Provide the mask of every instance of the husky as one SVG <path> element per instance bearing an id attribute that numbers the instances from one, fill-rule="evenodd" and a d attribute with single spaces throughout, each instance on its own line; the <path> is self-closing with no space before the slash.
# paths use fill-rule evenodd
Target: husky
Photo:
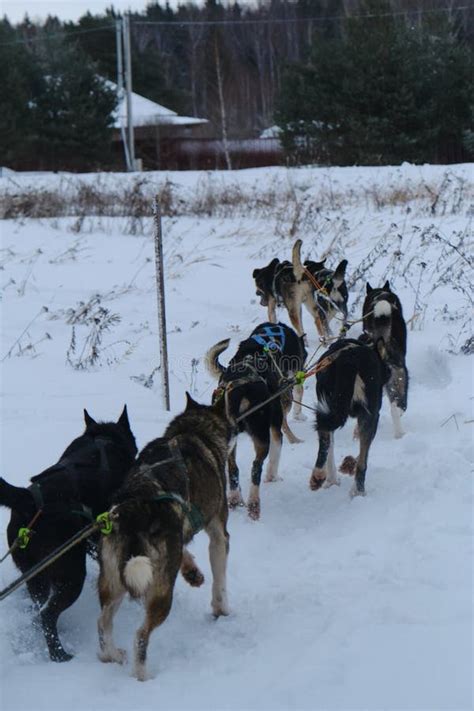
<path id="1" fill-rule="evenodd" d="M 363 308 L 363 327 L 366 334 L 375 342 L 380 338 L 384 339 L 390 371 L 390 377 L 385 387 L 390 404 L 395 438 L 400 438 L 404 434 L 401 424 L 401 415 L 406 411 L 407 403 L 409 376 L 405 361 L 407 348 L 407 330 L 400 300 L 392 290 L 387 279 L 382 288 L 372 288 L 368 282 L 366 287 L 367 293 Z"/>
<path id="2" fill-rule="evenodd" d="M 287 310 L 290 320 L 298 335 L 303 335 L 301 306 L 304 305 L 313 317 L 319 336 L 323 338 L 330 336 L 329 322 L 339 313 L 344 322 L 347 318 L 348 291 L 345 281 L 345 273 L 347 266 L 347 260 L 342 260 L 334 271 L 325 268 L 325 260 L 319 261 L 306 260 L 304 265 L 301 260 L 301 240 L 297 240 L 292 251 L 292 261 L 280 262 L 276 257 L 265 267 L 252 271 L 256 286 L 256 294 L 260 297 L 262 305 L 266 305 L 268 309 L 268 321 L 276 323 L 276 307 L 283 304 Z M 313 278 L 308 278 L 307 271 Z"/>
<path id="3" fill-rule="evenodd" d="M 209 553 L 213 579 L 211 607 L 214 617 L 229 614 L 226 584 L 226 567 L 229 548 L 229 535 L 227 529 L 228 510 L 226 495 L 225 466 L 233 429 L 226 416 L 224 402 L 219 400 L 214 406 L 198 405 L 187 392 L 187 408 L 169 424 L 162 438 L 155 439 L 145 446 L 114 499 L 111 511 L 113 530 L 110 535 L 102 538 L 100 548 L 99 594 L 101 609 L 98 626 L 101 661 L 123 663 L 127 653 L 114 645 L 112 634 L 113 618 L 125 594 L 142 601 L 145 607 L 145 620 L 136 633 L 134 674 L 137 679 L 143 681 L 147 679 L 146 663 L 148 643 L 152 631 L 166 620 L 171 608 L 176 577 L 179 570 L 191 585 L 198 586 L 205 580 L 186 547 L 198 530 L 204 528 L 210 539 Z"/>
<path id="4" fill-rule="evenodd" d="M 218 386 L 213 397 L 221 397 L 225 400 L 228 417 L 234 421 L 246 411 L 270 398 L 298 371 L 302 370 L 307 355 L 303 335 L 299 336 L 288 326 L 282 323 L 274 324 L 266 322 L 256 327 L 249 337 L 240 343 L 237 351 L 226 368 L 217 359 L 229 346 L 230 338 L 216 344 L 207 352 L 206 363 L 210 374 L 218 379 Z M 269 454 L 265 482 L 278 481 L 278 467 L 282 443 L 282 431 L 293 444 L 299 441 L 288 426 L 287 415 L 291 407 L 292 391 L 289 387 L 284 394 L 272 400 L 239 422 L 239 432 L 246 431 L 252 439 L 255 451 L 255 458 L 252 465 L 251 487 L 247 505 L 249 516 L 256 521 L 260 516 L 260 497 L 259 493 L 263 463 Z M 243 504 L 239 481 L 239 471 L 236 460 L 236 443 L 230 450 L 228 463 L 229 481 L 229 504 L 232 509 Z M 301 403 L 302 386 L 298 392 L 298 399 Z"/>
<path id="5" fill-rule="evenodd" d="M 57 463 L 31 479 L 31 485 L 27 488 L 13 486 L 0 478 L 0 505 L 11 508 L 11 517 L 7 531 L 8 545 L 13 546 L 21 526 L 25 528 L 38 512 L 38 516 L 33 528 L 34 533 L 26 548 L 16 547 L 12 552 L 12 559 L 23 574 L 74 535 L 109 507 L 112 494 L 118 489 L 135 458 L 137 449 L 125 406 L 117 422 L 97 423 L 84 409 L 85 432 L 68 446 Z M 86 573 L 86 550 L 94 549 L 94 542 L 89 540 L 80 543 L 27 583 L 30 596 L 39 610 L 39 616 L 51 660 L 61 662 L 70 660 L 73 656 L 65 651 L 58 636 L 57 623 L 59 615 L 74 603 L 82 591 Z"/>
<path id="6" fill-rule="evenodd" d="M 365 479 L 369 449 L 377 431 L 383 388 L 390 376 L 390 371 L 387 365 L 387 354 L 383 339 L 379 338 L 373 348 L 355 339 L 341 339 L 331 345 L 318 362 L 322 368 L 317 374 L 316 392 L 317 396 L 317 410 L 315 426 L 318 434 L 319 445 L 317 457 L 310 479 L 310 487 L 313 491 L 339 483 L 334 460 L 334 431 L 343 426 L 349 416 L 357 419 L 360 448 L 357 460 L 349 456 L 344 459 L 340 470 L 345 473 L 356 475 L 351 495 L 365 495 Z"/>

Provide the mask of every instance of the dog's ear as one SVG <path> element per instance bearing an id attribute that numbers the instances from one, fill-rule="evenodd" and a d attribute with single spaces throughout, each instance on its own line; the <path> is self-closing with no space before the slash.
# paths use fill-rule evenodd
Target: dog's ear
<path id="1" fill-rule="evenodd" d="M 342 260 L 339 264 L 334 272 L 333 277 L 333 284 L 337 287 L 343 283 L 348 262 L 346 260 Z"/>
<path id="2" fill-rule="evenodd" d="M 253 279 L 256 279 L 258 277 L 262 270 L 256 268 L 255 270 L 254 268 L 252 275 Z"/>
<path id="3" fill-rule="evenodd" d="M 128 416 L 127 405 L 125 404 L 122 412 L 117 422 L 117 424 L 121 425 L 124 429 L 130 430 L 130 425 Z"/>
<path id="4" fill-rule="evenodd" d="M 97 424 L 95 420 L 90 416 L 86 409 L 84 409 L 84 419 L 86 427 L 86 428 L 92 425 Z"/>
<path id="5" fill-rule="evenodd" d="M 366 289 L 366 293 L 369 294 L 373 289 L 370 284 L 371 283 L 367 282 Z"/>
<path id="6" fill-rule="evenodd" d="M 388 355 L 386 345 L 384 340 L 381 336 L 377 340 L 376 345 L 376 349 L 382 361 L 386 362 L 388 357 Z"/>
<path id="7" fill-rule="evenodd" d="M 186 406 L 185 411 L 187 411 L 192 409 L 196 409 L 202 406 L 198 403 L 198 402 L 194 400 L 188 391 L 186 391 Z"/>
<path id="8" fill-rule="evenodd" d="M 385 290 L 390 290 L 390 285 L 389 280 L 386 280 L 386 281 L 383 287 L 381 287 Z"/>

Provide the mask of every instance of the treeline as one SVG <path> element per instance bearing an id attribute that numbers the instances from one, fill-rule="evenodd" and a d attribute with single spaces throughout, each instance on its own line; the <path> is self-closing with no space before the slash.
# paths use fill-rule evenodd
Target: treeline
<path id="1" fill-rule="evenodd" d="M 313 160 L 342 164 L 414 160 L 445 161 L 463 159 L 472 143 L 472 48 L 474 37 L 474 5 L 471 0 L 349 0 L 271 0 L 250 6 L 243 3 L 206 0 L 205 5 L 184 4 L 175 9 L 155 3 L 131 16 L 133 80 L 135 91 L 181 113 L 207 118 L 209 135 L 233 138 L 256 137 L 265 128 L 279 122 L 288 159 L 294 162 Z M 12 28 L 7 21 L 0 23 L 0 53 L 4 66 L 13 67 L 12 83 L 0 76 L 0 151 L 13 163 L 24 140 L 18 141 L 16 125 L 21 126 L 27 143 L 41 153 L 52 141 L 57 155 L 73 155 L 77 145 L 86 140 L 87 149 L 78 157 L 104 166 L 110 144 L 110 116 L 99 118 L 98 114 L 114 103 L 109 91 L 99 103 L 94 88 L 90 107 L 85 100 L 93 74 L 116 80 L 115 13 L 112 9 L 102 16 L 85 15 L 75 23 L 49 18 L 42 27 L 27 20 Z M 60 75 L 61 66 L 77 70 L 74 89 L 65 90 L 72 77 L 51 81 Z M 20 122 L 7 119 L 7 109 L 18 108 L 24 107 Z M 13 84 L 23 87 L 19 96 L 7 98 Z M 9 121 L 8 141 L 2 137 L 4 121 Z M 53 68 L 50 61 L 54 53 L 59 59 Z M 69 53 L 70 60 L 61 59 L 61 52 Z M 65 106 L 75 96 L 76 106 Z"/>

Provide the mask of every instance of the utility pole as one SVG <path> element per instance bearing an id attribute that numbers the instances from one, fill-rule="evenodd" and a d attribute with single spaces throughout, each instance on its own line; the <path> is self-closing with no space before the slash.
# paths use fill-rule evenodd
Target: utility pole
<path id="1" fill-rule="evenodd" d="M 164 266 L 163 253 L 162 230 L 161 209 L 160 198 L 158 194 L 155 198 L 153 207 L 154 221 L 155 262 L 156 274 L 157 299 L 160 357 L 160 367 L 162 383 L 162 395 L 164 408 L 170 412 L 170 401 L 167 342 L 165 297 L 164 280 Z"/>
<path id="2" fill-rule="evenodd" d="M 124 70 L 123 65 L 123 47 L 122 43 L 123 39 L 123 20 L 119 18 L 115 22 L 116 30 L 116 46 L 117 68 L 117 95 L 119 104 L 119 108 L 123 99 L 124 91 L 124 85 L 123 74 Z M 119 109 L 119 116 L 120 128 L 124 150 L 126 167 L 128 172 L 132 170 L 129 153 L 126 132 Z"/>
<path id="3" fill-rule="evenodd" d="M 132 75 L 131 52 L 130 25 L 130 16 L 128 12 L 123 18 L 123 35 L 125 67 L 125 84 L 126 94 L 127 116 L 128 149 L 129 157 L 129 170 L 134 171 L 136 166 L 135 157 L 134 128 L 133 124 L 132 101 Z"/>

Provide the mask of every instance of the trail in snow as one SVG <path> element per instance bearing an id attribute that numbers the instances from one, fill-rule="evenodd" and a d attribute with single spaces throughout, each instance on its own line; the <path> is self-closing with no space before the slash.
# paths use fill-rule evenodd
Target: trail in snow
<path id="1" fill-rule="evenodd" d="M 130 677 L 130 668 L 101 664 L 97 659 L 97 565 L 90 561 L 86 586 L 78 602 L 60 618 L 60 633 L 66 648 L 76 654 L 70 664 L 51 664 L 40 632 L 32 626 L 31 606 L 25 591 L 19 591 L 0 604 L 2 678 L 0 700 L 4 711 L 144 709 L 292 709 L 470 709 L 472 705 L 472 423 L 472 358 L 447 352 L 462 321 L 440 317 L 446 303 L 452 312 L 465 308 L 462 295 L 446 289 L 429 296 L 423 330 L 409 331 L 410 393 L 403 440 L 394 440 L 389 410 L 385 400 L 378 432 L 369 455 L 365 498 L 349 499 L 350 478 L 341 476 L 341 486 L 313 493 L 307 485 L 316 454 L 316 438 L 311 419 L 291 425 L 304 444 L 283 446 L 280 473 L 284 481 L 262 485 L 262 519 L 251 523 L 243 509 L 230 513 L 229 591 L 232 616 L 214 622 L 210 614 L 210 574 L 205 533 L 197 536 L 191 548 L 207 578 L 203 588 L 191 589 L 180 578 L 168 621 L 152 637 L 149 652 L 150 683 L 140 684 Z M 96 418 L 116 418 L 126 401 L 139 446 L 161 434 L 169 418 L 161 409 L 158 372 L 150 389 L 139 384 L 156 367 L 158 351 L 154 287 L 153 243 L 149 232 L 140 236 L 123 235 L 123 221 L 109 220 L 105 234 L 91 221 L 87 234 L 71 233 L 72 220 L 64 219 L 52 224 L 47 221 L 4 222 L 2 229 L 2 358 L 26 326 L 35 319 L 2 367 L 2 476 L 19 485 L 57 459 L 66 444 L 81 431 L 83 406 Z M 231 348 L 267 315 L 254 299 L 253 268 L 290 252 L 292 241 L 274 235 L 272 223 L 250 215 L 237 218 L 185 217 L 164 222 L 171 385 L 173 413 L 182 410 L 186 388 L 208 403 L 214 384 L 203 368 L 203 354 L 212 343 L 232 335 Z M 78 372 L 65 362 L 73 328 L 66 323 L 67 309 L 99 292 L 110 296 L 102 304 L 122 318 L 104 338 L 102 367 Z M 343 219 L 353 220 L 353 230 L 340 231 L 337 246 L 349 260 L 349 277 L 389 226 L 404 219 L 404 234 L 430 218 L 394 210 L 361 216 L 358 206 L 347 208 Z M 117 617 L 116 640 L 131 653 L 134 634 L 143 614 L 137 603 L 125 602 Z M 247 492 L 252 451 L 249 439 L 239 438 L 238 453 L 243 489 Z M 350 423 L 335 436 L 336 462 L 356 450 Z M 465 212 L 436 219 L 447 238 L 467 227 Z M 392 286 L 399 293 L 408 319 L 415 308 L 415 292 L 402 276 Z M 335 235 L 300 235 L 315 254 L 327 248 Z M 369 273 L 371 283 L 383 278 L 389 255 L 380 256 Z M 0 567 L 1 588 L 18 574 L 10 560 Z M 440 257 L 431 245 L 418 259 L 433 263 Z M 312 349 L 317 345 L 311 321 L 303 314 Z M 314 382 L 308 382 L 304 402 L 314 404 Z M 366 281 L 351 290 L 350 304 L 355 302 Z M 75 332 L 81 347 L 87 329 L 78 325 Z M 9 514 L 0 511 L 0 526 L 5 530 Z M 200 359 L 195 374 L 191 359 Z"/>

